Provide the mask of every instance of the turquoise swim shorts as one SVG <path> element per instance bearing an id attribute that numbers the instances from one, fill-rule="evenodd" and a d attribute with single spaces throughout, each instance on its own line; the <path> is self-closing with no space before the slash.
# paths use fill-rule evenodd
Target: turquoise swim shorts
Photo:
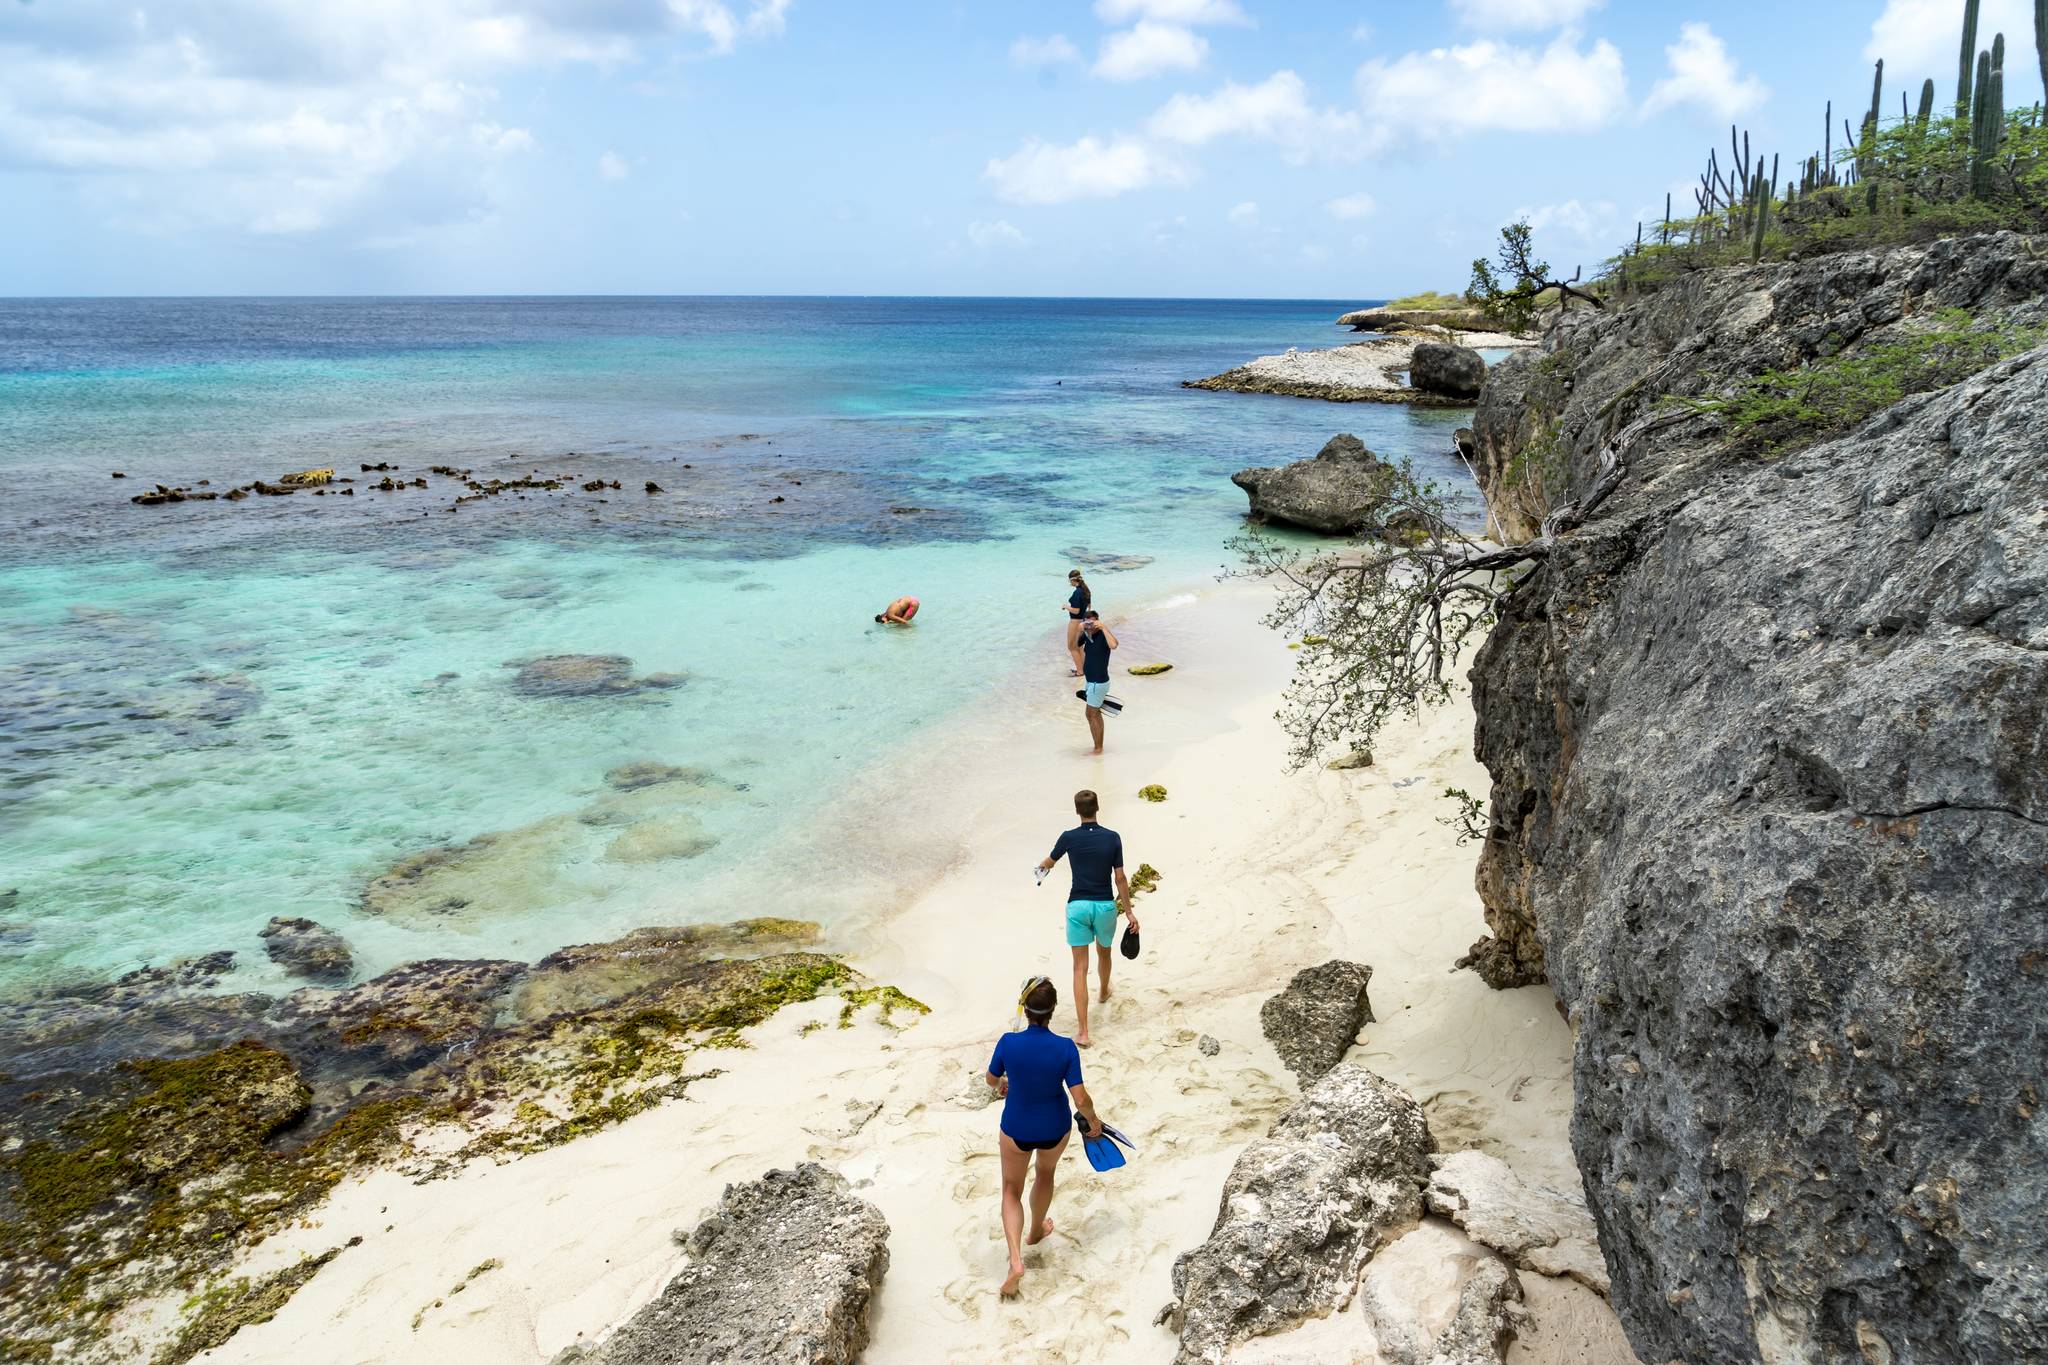
<path id="1" fill-rule="evenodd" d="M 1098 900 L 1070 900 L 1067 904 L 1067 942 L 1069 947 L 1086 947 L 1092 942 L 1102 947 L 1108 947 L 1113 943 L 1117 917 L 1116 901 Z"/>
<path id="2" fill-rule="evenodd" d="M 1106 697 L 1109 684 L 1105 682 L 1084 682 L 1085 704 L 1092 709 L 1100 709 Z"/>

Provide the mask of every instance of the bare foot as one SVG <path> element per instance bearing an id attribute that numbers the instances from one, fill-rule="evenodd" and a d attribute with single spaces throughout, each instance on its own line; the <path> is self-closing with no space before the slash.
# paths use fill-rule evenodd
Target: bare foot
<path id="1" fill-rule="evenodd" d="M 999 1298 L 1010 1298 L 1017 1295 L 1020 1282 L 1025 1272 L 1025 1268 L 1020 1258 L 1011 1262 L 1008 1276 L 999 1287 Z"/>
<path id="2" fill-rule="evenodd" d="M 1092 756 L 1099 756 L 1103 754 L 1104 750 L 1098 746 L 1090 751 Z"/>
<path id="3" fill-rule="evenodd" d="M 1111 988 L 1107 983 L 1101 986 L 1098 998 L 1100 1002 L 1105 1002 L 1111 998 Z"/>
<path id="4" fill-rule="evenodd" d="M 1025 1238 L 1025 1245 L 1035 1245 L 1042 1241 L 1054 1231 L 1054 1221 L 1048 1214 L 1043 1220 L 1041 1228 L 1037 1235 Z"/>
<path id="5" fill-rule="evenodd" d="M 1086 1048 L 1092 1046 L 1091 1041 L 1086 1033 L 1075 1035 L 1074 1041 L 1078 1047 Z"/>

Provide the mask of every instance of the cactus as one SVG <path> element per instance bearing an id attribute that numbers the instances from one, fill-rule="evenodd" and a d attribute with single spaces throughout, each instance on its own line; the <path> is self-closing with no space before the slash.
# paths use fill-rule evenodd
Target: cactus
<path id="1" fill-rule="evenodd" d="M 1965 0 L 1963 29 L 1961 43 L 1955 116 L 1959 123 L 1970 118 L 1972 113 L 1972 69 L 1977 56 L 1976 39 L 1980 0 Z"/>
<path id="2" fill-rule="evenodd" d="M 2038 61 L 2044 88 L 2044 92 L 2048 92 L 2048 0 L 2034 0 L 2034 27 Z"/>
<path id="3" fill-rule="evenodd" d="M 1976 71 L 1974 106 L 1971 124 L 1972 149 L 1970 183 L 1972 197 L 1984 198 L 1989 196 L 2002 111 L 1994 108 L 1996 80 L 1992 52 L 1986 51 L 1979 54 Z"/>
<path id="4" fill-rule="evenodd" d="M 1935 94 L 1934 82 L 1929 78 L 1923 84 L 1917 114 L 1915 120 L 1917 131 L 1924 134 L 1930 121 Z M 2037 0 L 2038 6 L 2048 6 L 2048 0 Z"/>

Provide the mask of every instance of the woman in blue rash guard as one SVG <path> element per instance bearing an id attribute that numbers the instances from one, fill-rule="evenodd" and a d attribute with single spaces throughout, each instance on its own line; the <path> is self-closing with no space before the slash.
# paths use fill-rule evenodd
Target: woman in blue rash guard
<path id="1" fill-rule="evenodd" d="M 1057 1003 L 1057 991 L 1049 979 L 1040 975 L 1027 982 L 1019 1000 L 1028 1026 L 1000 1038 L 987 1070 L 986 1082 L 1005 1098 L 998 1135 L 1002 1185 L 1001 1212 L 1008 1248 L 1008 1272 L 998 1291 L 1001 1297 L 1014 1296 L 1025 1271 L 1021 1247 L 1042 1242 L 1055 1228 L 1048 1212 L 1054 1191 L 1055 1168 L 1075 1130 L 1067 1097 L 1086 1119 L 1090 1138 L 1101 1133 L 1101 1124 L 1082 1080 L 1079 1050 L 1070 1038 L 1053 1033 L 1048 1025 Z M 1029 1195 L 1031 1234 L 1025 1235 L 1024 1187 L 1027 1171 L 1035 1165 L 1036 1172 Z"/>

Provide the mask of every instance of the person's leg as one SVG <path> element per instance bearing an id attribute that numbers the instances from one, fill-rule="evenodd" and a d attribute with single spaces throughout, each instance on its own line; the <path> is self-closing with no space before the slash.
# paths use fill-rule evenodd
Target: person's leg
<path id="1" fill-rule="evenodd" d="M 1096 951 L 1099 979 L 1099 999 L 1105 1003 L 1111 996 L 1111 971 L 1113 956 L 1111 947 L 1098 944 Z"/>
<path id="2" fill-rule="evenodd" d="M 1080 622 L 1070 618 L 1067 628 L 1066 645 L 1071 665 L 1071 676 L 1080 678 L 1083 665 L 1083 658 L 1078 644 L 1080 633 Z"/>
<path id="3" fill-rule="evenodd" d="M 1067 1134 L 1056 1147 L 1035 1152 L 1035 1172 L 1030 1195 L 1030 1225 L 1034 1231 L 1025 1240 L 1026 1245 L 1036 1245 L 1054 1230 L 1053 1222 L 1049 1216 L 1049 1208 L 1054 1192 L 1056 1167 L 1072 1134 Z"/>
<path id="4" fill-rule="evenodd" d="M 1088 944 L 1071 947 L 1073 966 L 1073 998 L 1077 1014 L 1076 1045 L 1085 1047 L 1090 1045 L 1088 1025 Z"/>
<path id="5" fill-rule="evenodd" d="M 1024 1222 L 1022 1195 L 1031 1155 L 1020 1148 L 1005 1134 L 999 1133 L 999 1152 L 1001 1172 L 1001 1213 L 1008 1249 L 1007 1275 L 998 1292 L 1005 1297 L 1015 1293 L 1024 1271 L 1021 1253 L 1021 1241 Z"/>
<path id="6" fill-rule="evenodd" d="M 1090 706 L 1086 712 L 1089 730 L 1093 741 L 1093 752 L 1100 755 L 1103 751 L 1104 725 L 1102 713 L 1098 707 Z"/>

